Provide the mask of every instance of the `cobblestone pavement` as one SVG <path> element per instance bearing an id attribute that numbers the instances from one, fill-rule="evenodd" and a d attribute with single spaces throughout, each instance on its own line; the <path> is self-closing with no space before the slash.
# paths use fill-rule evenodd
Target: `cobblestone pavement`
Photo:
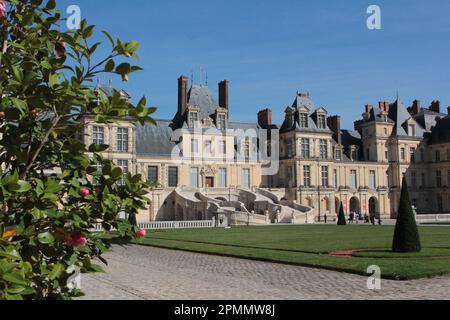
<path id="1" fill-rule="evenodd" d="M 88 295 L 82 299 L 99 300 L 154 300 L 158 299 L 167 300 L 177 299 L 184 300 L 194 299 L 231 300 L 254 300 L 263 299 L 268 300 L 291 299 L 297 300 L 312 299 L 450 299 L 450 277 L 444 277 L 405 282 L 382 280 L 382 289 L 378 291 L 368 290 L 366 285 L 367 277 L 324 270 L 208 255 L 140 246 L 128 246 L 127 248 L 115 247 L 113 251 L 105 256 L 110 263 L 104 274 L 82 275 L 82 288 Z"/>

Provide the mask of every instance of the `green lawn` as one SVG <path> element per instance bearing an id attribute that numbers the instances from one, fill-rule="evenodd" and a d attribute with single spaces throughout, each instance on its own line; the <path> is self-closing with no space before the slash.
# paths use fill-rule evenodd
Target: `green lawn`
<path id="1" fill-rule="evenodd" d="M 390 251 L 394 228 L 389 226 L 321 226 L 284 226 L 262 227 L 243 227 L 228 229 L 200 229 L 157 231 L 151 231 L 145 239 L 140 240 L 139 244 L 167 248 L 275 262 L 323 268 L 365 275 L 368 267 L 372 265 L 378 265 L 381 269 L 383 278 L 403 280 L 412 279 L 442 275 L 450 273 L 450 227 L 419 227 L 423 249 L 422 253 L 410 254 L 395 254 Z M 351 256 L 336 257 L 328 254 L 339 250 L 358 250 Z"/>

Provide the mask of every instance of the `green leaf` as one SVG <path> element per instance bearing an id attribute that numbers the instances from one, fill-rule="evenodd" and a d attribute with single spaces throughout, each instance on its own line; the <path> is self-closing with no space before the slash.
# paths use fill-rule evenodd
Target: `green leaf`
<path id="1" fill-rule="evenodd" d="M 60 277 L 65 270 L 65 266 L 59 263 L 57 264 L 56 264 L 52 270 L 49 275 L 50 280 L 54 280 Z"/>
<path id="2" fill-rule="evenodd" d="M 3 277 L 4 280 L 10 282 L 14 284 L 23 285 L 27 285 L 27 283 L 26 281 L 23 273 L 18 271 L 15 271 L 15 272 L 4 274 Z"/>
<path id="3" fill-rule="evenodd" d="M 105 68 L 105 72 L 112 72 L 114 70 L 115 64 L 114 60 L 112 59 L 111 59 L 106 63 Z"/>
<path id="4" fill-rule="evenodd" d="M 18 181 L 19 189 L 16 190 L 16 192 L 20 193 L 24 193 L 32 189 L 32 188 L 31 184 L 25 181 Z"/>
<path id="5" fill-rule="evenodd" d="M 38 241 L 42 244 L 51 244 L 53 243 L 55 239 L 53 235 L 49 232 L 45 232 L 38 235 Z"/>

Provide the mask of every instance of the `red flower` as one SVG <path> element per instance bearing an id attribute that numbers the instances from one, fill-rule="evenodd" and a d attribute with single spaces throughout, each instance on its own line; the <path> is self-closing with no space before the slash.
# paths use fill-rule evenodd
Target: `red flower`
<path id="1" fill-rule="evenodd" d="M 147 233 L 146 230 L 142 229 L 140 231 L 139 229 L 136 233 L 137 237 L 141 238 L 145 237 Z"/>
<path id="2" fill-rule="evenodd" d="M 4 17 L 6 14 L 6 10 L 4 2 L 0 2 L 0 17 Z"/>
<path id="3" fill-rule="evenodd" d="M 56 46 L 55 50 L 56 54 L 59 58 L 61 58 L 65 56 L 67 51 L 66 48 L 66 43 L 64 42 L 59 42 L 61 43 L 57 43 Z"/>
<path id="4" fill-rule="evenodd" d="M 2 111 L 0 113 L 0 119 L 2 120 L 6 118 L 6 113 Z"/>
<path id="5" fill-rule="evenodd" d="M 66 245 L 73 247 L 81 247 L 86 245 L 87 243 L 87 239 L 82 233 L 78 232 L 72 232 L 71 234 L 67 234 L 66 239 Z"/>
<path id="6" fill-rule="evenodd" d="M 81 189 L 80 191 L 80 195 L 83 197 L 88 197 L 90 194 L 90 190 L 88 189 Z"/>

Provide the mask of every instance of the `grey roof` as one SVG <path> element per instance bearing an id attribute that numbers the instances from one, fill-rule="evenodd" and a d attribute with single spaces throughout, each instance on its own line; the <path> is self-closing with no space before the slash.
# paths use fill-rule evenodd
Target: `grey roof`
<path id="1" fill-rule="evenodd" d="M 292 106 L 287 108 L 285 113 L 292 112 L 294 119 L 291 127 L 286 119 L 281 127 L 280 131 L 283 132 L 293 131 L 294 130 L 298 132 L 303 132 L 326 133 L 333 133 L 326 125 L 326 128 L 318 128 L 315 120 L 317 113 L 317 111 L 322 108 L 316 108 L 312 100 L 307 96 L 297 94 L 296 98 L 293 103 Z M 300 109 L 307 108 L 308 110 L 308 128 L 300 127 Z"/>
<path id="2" fill-rule="evenodd" d="M 255 123 L 251 123 L 233 122 L 229 122 L 228 124 L 228 128 L 231 129 L 235 130 L 240 129 L 246 130 L 250 129 L 259 130 L 258 125 Z"/>
<path id="3" fill-rule="evenodd" d="M 195 106 L 200 108 L 201 119 L 207 118 L 215 114 L 217 109 L 219 107 L 214 99 L 212 94 L 208 86 L 202 85 L 192 85 L 192 86 L 188 93 L 188 106 Z"/>
<path id="4" fill-rule="evenodd" d="M 420 112 L 415 115 L 413 115 L 413 118 L 428 132 L 430 132 L 437 122 L 439 120 L 446 117 L 447 115 L 442 113 L 438 113 L 433 111 L 426 108 L 422 108 Z"/>
<path id="5" fill-rule="evenodd" d="M 170 140 L 173 132 L 173 131 L 170 125 L 173 122 L 170 120 L 156 120 L 157 126 L 149 124 L 142 125 L 138 124 L 136 126 L 136 151 L 138 155 L 157 156 L 171 156 L 172 151 L 176 144 Z"/>
<path id="6" fill-rule="evenodd" d="M 437 122 L 435 127 L 433 128 L 431 133 L 429 136 L 429 144 L 435 144 L 446 143 L 450 142 L 450 116 L 447 116 Z"/>
<path id="7" fill-rule="evenodd" d="M 379 108 L 374 108 L 370 111 L 370 115 L 369 120 L 372 121 L 380 122 L 384 122 L 384 120 L 382 117 L 382 110 Z M 390 123 L 394 123 L 394 121 L 389 118 L 386 120 Z"/>
<path id="8" fill-rule="evenodd" d="M 390 105 L 389 113 L 388 117 L 394 121 L 394 127 L 393 134 L 397 136 L 408 136 L 407 129 L 405 125 L 406 121 L 412 118 L 411 114 L 407 110 L 407 109 L 403 103 L 397 99 L 394 103 Z M 425 132 L 420 124 L 416 129 L 416 137 L 423 137 Z"/>

